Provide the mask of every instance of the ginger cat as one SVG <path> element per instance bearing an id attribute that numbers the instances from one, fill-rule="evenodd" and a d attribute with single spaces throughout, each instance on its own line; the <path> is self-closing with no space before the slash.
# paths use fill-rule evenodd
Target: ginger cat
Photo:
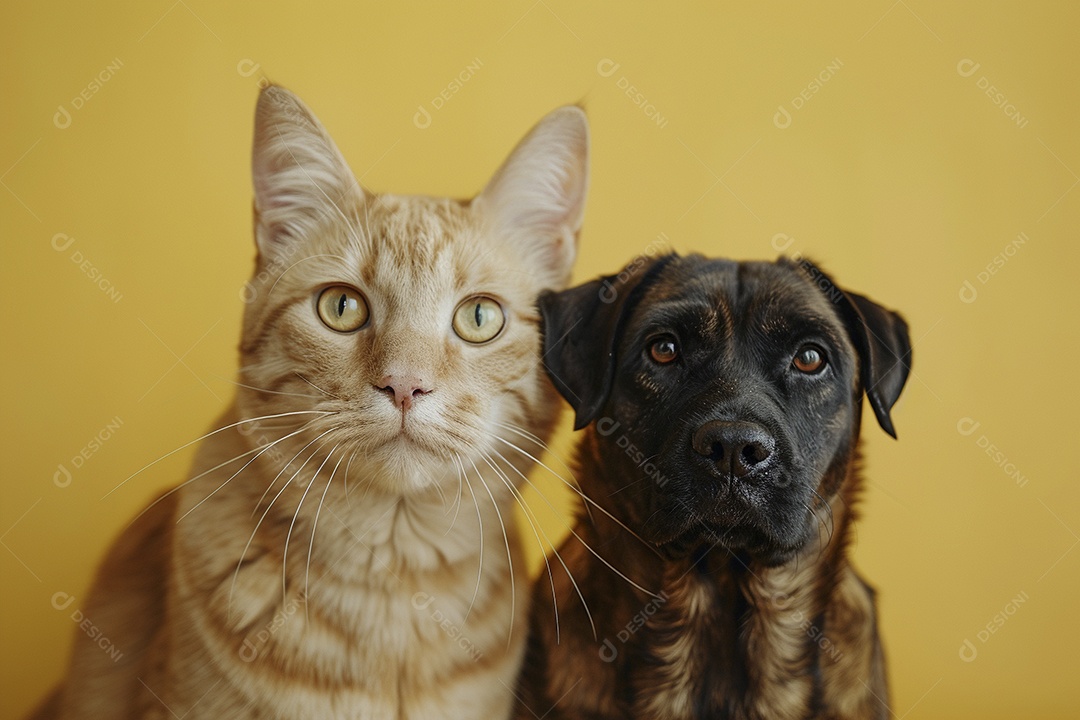
<path id="1" fill-rule="evenodd" d="M 156 500 L 120 535 L 100 569 L 82 610 L 124 653 L 117 663 L 80 632 L 66 678 L 35 714 L 35 718 L 320 718 L 494 719 L 508 716 L 527 632 L 528 581 L 512 519 L 516 494 L 560 408 L 538 360 L 540 321 L 534 302 L 541 291 L 565 286 L 574 260 L 588 180 L 588 127 L 582 110 L 569 106 L 550 113 L 523 139 L 483 191 L 471 200 L 371 194 L 361 188 L 322 125 L 294 94 L 271 85 L 258 98 L 253 153 L 256 267 L 247 288 L 237 397 L 200 445 L 189 479 Z"/>

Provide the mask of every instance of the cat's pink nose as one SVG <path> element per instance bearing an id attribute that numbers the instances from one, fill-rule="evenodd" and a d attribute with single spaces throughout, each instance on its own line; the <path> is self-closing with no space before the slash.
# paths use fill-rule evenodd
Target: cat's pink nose
<path id="1" fill-rule="evenodd" d="M 419 377 L 407 375 L 386 375 L 381 379 L 378 389 L 387 394 L 399 409 L 406 411 L 410 409 L 415 399 L 432 392 Z"/>

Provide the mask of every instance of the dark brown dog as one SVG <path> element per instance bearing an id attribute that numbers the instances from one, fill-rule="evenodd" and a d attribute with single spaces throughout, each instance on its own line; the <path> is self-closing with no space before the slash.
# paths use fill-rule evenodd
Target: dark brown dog
<path id="1" fill-rule="evenodd" d="M 588 427 L 577 450 L 578 476 L 585 503 L 572 534 L 535 586 L 530 645 L 519 693 L 519 718 L 690 718 L 888 718 L 889 714 L 885 664 L 877 632 L 874 594 L 846 560 L 848 533 L 860 485 L 858 441 L 864 393 L 882 428 L 895 437 L 890 412 L 907 379 L 912 354 L 906 324 L 898 315 L 839 287 L 807 261 L 745 262 L 671 256 L 631 263 L 622 273 L 540 299 L 545 325 L 544 362 L 554 383 L 576 411 L 576 428 Z"/>

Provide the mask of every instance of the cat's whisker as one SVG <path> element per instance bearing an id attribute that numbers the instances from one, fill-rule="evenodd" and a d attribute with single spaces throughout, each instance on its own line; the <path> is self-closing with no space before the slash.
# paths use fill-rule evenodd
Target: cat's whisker
<path id="1" fill-rule="evenodd" d="M 575 474 L 568 464 L 556 453 L 551 449 L 549 445 L 536 435 L 524 429 L 510 423 L 496 422 L 495 424 L 532 442 L 557 460 L 558 460 L 572 480 L 576 490 L 580 493 L 580 485 Z M 592 509 L 587 503 L 584 507 L 591 523 L 595 526 L 595 519 L 592 513 Z"/>
<path id="2" fill-rule="evenodd" d="M 467 621 L 477 598 L 483 570 L 484 536 L 482 517 L 474 489 L 468 477 L 463 463 L 460 457 L 455 455 L 455 459 L 459 465 L 467 488 L 473 501 L 477 516 L 479 532 L 479 558 L 477 570 L 477 577 L 473 595 L 462 622 L 463 628 Z"/>
<path id="3" fill-rule="evenodd" d="M 343 478 L 345 499 L 346 499 L 346 504 L 351 510 L 351 505 L 349 493 L 349 486 L 348 484 L 349 472 L 352 462 L 359 449 L 360 448 L 354 447 L 349 455 L 349 458 L 347 462 Z"/>
<path id="4" fill-rule="evenodd" d="M 263 492 L 252 511 L 250 517 L 254 517 L 266 496 L 276 484 L 278 479 L 284 474 L 296 459 L 309 447 L 320 439 L 324 434 L 317 436 L 309 441 L 295 453 L 289 461 L 284 464 Z M 302 469 L 315 453 L 313 452 L 304 462 L 300 467 L 297 472 Z M 293 477 L 297 476 L 294 473 Z"/>
<path id="5" fill-rule="evenodd" d="M 529 453 L 518 446 L 497 435 L 491 436 L 529 458 L 548 471 L 581 497 L 587 503 L 595 507 L 629 533 L 656 554 L 660 554 L 654 547 L 593 499 L 542 462 Z"/>
<path id="6" fill-rule="evenodd" d="M 461 509 L 464 490 L 460 468 L 457 469 L 458 485 L 458 489 L 456 499 L 454 505 L 455 509 L 454 517 L 450 525 L 444 534 L 444 538 L 452 531 L 455 526 Z"/>
<path id="7" fill-rule="evenodd" d="M 447 499 L 443 491 L 440 483 L 435 481 L 428 475 L 427 479 L 429 487 L 432 487 L 438 495 L 444 508 L 444 516 L 449 513 L 450 508 L 447 507 Z"/>
<path id="8" fill-rule="evenodd" d="M 549 446 L 537 435 L 519 426 L 509 423 L 498 421 L 493 422 L 503 428 L 509 430 L 522 437 L 530 440 L 545 450 L 550 450 Z"/>
<path id="9" fill-rule="evenodd" d="M 307 378 L 298 371 L 294 371 L 294 375 L 321 393 L 325 396 L 335 400 L 344 401 L 341 397 L 333 394 L 321 388 L 309 379 Z"/>
<path id="10" fill-rule="evenodd" d="M 525 513 L 526 519 L 536 539 L 538 546 L 543 557 L 549 581 L 555 613 L 555 622 L 556 644 L 560 640 L 560 629 L 558 613 L 558 602 L 552 573 L 547 551 L 540 537 L 540 533 L 543 533 L 544 537 L 552 551 L 557 554 L 556 548 L 542 528 L 537 533 L 537 524 L 533 522 L 534 515 L 521 494 L 503 470 L 496 465 L 486 453 L 481 452 L 480 456 L 484 461 L 497 475 L 511 492 L 515 500 Z"/>
<path id="11" fill-rule="evenodd" d="M 304 462 L 282 487 L 267 506 L 254 528 L 240 556 L 231 581 L 227 604 L 227 618 L 231 618 L 232 600 L 239 572 L 243 565 L 244 560 L 259 529 L 275 503 L 310 460 L 317 453 L 317 449 Z M 334 427 L 325 431 L 315 438 L 313 442 L 340 428 Z"/>
<path id="12" fill-rule="evenodd" d="M 312 399 L 318 399 L 317 395 L 271 390 L 250 385 L 233 380 L 216 374 L 214 377 L 224 382 L 260 393 L 287 396 L 291 396 Z"/>
<path id="13" fill-rule="evenodd" d="M 661 598 L 657 594 L 644 588 L 616 568 L 592 548 L 571 526 L 570 533 L 593 555 L 613 571 L 637 589 L 655 598 Z M 561 480 L 569 487 L 579 494 L 584 499 L 593 504 L 615 522 L 648 547 L 655 553 L 660 553 L 613 515 L 582 492 L 578 490 L 544 464 L 537 461 L 535 461 Z M 536 460 L 525 451 L 497 435 L 492 436 L 529 457 Z"/>
<path id="14" fill-rule="evenodd" d="M 282 565 L 282 600 L 283 604 L 287 604 L 287 554 L 292 532 L 307 494 L 314 485 L 319 474 L 330 458 L 340 445 L 335 445 L 323 460 L 312 477 L 309 481 L 302 494 L 288 529 L 284 546 Z"/>
<path id="15" fill-rule="evenodd" d="M 250 423 L 282 417 L 308 414 L 331 415 L 336 414 L 336 411 L 323 411 L 312 410 L 308 411 L 293 411 L 268 415 L 241 420 L 209 432 L 173 450 L 141 468 L 130 475 L 113 488 L 101 498 L 103 500 L 113 493 L 133 478 L 151 467 L 173 455 L 203 440 L 226 430 Z"/>
<path id="16" fill-rule="evenodd" d="M 332 258 L 343 262 L 347 259 L 339 255 L 329 254 L 316 254 L 303 257 L 292 264 L 278 275 L 267 292 L 267 296 L 270 296 L 278 283 L 287 273 L 305 261 L 323 258 Z"/>
<path id="17" fill-rule="evenodd" d="M 564 570 L 581 602 L 592 629 L 594 640 L 598 638 L 594 621 L 587 602 L 575 578 L 556 547 L 552 545 L 553 554 Z M 558 517 L 558 512 L 554 506 L 542 492 L 515 466 L 504 456 L 493 448 L 492 451 L 527 483 Z M 553 589 L 553 604 L 556 615 L 556 625 L 558 628 L 558 608 Z M 568 528 L 572 527 L 564 521 L 564 525 Z"/>
<path id="18" fill-rule="evenodd" d="M 238 470 L 201 500 L 176 520 L 177 524 L 205 503 L 219 491 L 240 474 L 260 456 L 279 443 L 302 432 L 304 428 L 301 428 L 278 440 L 268 444 Z M 178 489 L 187 483 L 179 485 Z M 200 476 L 196 476 L 193 480 Z"/>
<path id="19" fill-rule="evenodd" d="M 314 518 L 305 568 L 304 596 L 305 600 L 305 618 L 309 618 L 308 611 L 310 568 L 313 548 L 318 522 L 327 492 L 337 471 L 342 461 L 343 457 L 338 459 L 327 481 L 320 499 Z M 337 448 L 336 447 L 330 452 L 331 456 Z"/>
<path id="20" fill-rule="evenodd" d="M 513 632 L 514 619 L 516 615 L 516 594 L 513 562 L 508 535 L 506 529 L 498 503 L 475 463 L 469 458 L 470 463 L 477 474 L 478 479 L 484 487 L 491 500 L 502 529 L 508 561 L 510 579 L 511 599 L 511 609 L 507 643 L 507 649 L 511 648 L 511 643 Z"/>
<path id="21" fill-rule="evenodd" d="M 186 486 L 252 453 L 260 454 L 282 441 L 304 430 L 310 421 L 293 433 L 270 443 L 254 448 L 234 457 L 196 475 L 164 493 L 152 502 L 131 520 L 124 528 L 128 528 L 153 507 Z M 239 470 L 242 471 L 250 462 L 250 461 Z"/>

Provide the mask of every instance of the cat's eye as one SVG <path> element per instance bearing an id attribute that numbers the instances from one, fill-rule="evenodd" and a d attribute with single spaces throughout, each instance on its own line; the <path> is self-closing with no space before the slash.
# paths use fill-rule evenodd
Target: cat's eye
<path id="1" fill-rule="evenodd" d="M 663 336 L 654 340 L 651 344 L 649 350 L 649 354 L 654 361 L 660 364 L 667 364 L 672 362 L 677 359 L 679 353 L 677 343 L 675 339 L 669 336 Z"/>
<path id="2" fill-rule="evenodd" d="M 808 374 L 817 374 L 823 371 L 827 363 L 824 352 L 812 345 L 805 345 L 798 350 L 792 361 L 792 366 L 801 373 Z"/>
<path id="3" fill-rule="evenodd" d="M 502 330 L 506 321 L 502 306 L 497 302 L 489 297 L 477 296 L 464 301 L 456 310 L 453 319 L 453 328 L 457 335 L 469 343 L 478 344 L 487 342 L 495 338 Z"/>
<path id="4" fill-rule="evenodd" d="M 350 287 L 338 285 L 329 287 L 322 291 L 317 302 L 318 313 L 322 321 L 330 328 L 338 332 L 346 333 L 354 331 L 362 327 L 367 323 L 369 316 L 369 308 L 363 296 L 356 290 Z"/>

